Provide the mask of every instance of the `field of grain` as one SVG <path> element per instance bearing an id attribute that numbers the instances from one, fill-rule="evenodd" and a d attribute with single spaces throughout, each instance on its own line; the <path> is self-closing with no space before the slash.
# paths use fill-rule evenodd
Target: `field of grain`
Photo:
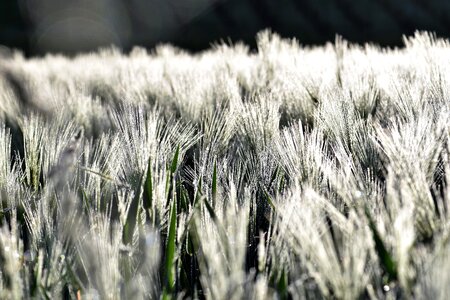
<path id="1" fill-rule="evenodd" d="M 450 43 L 423 32 L 404 39 L 405 46 L 398 49 L 382 49 L 374 45 L 355 46 L 338 37 L 335 42 L 318 47 L 305 47 L 294 40 L 285 40 L 268 31 L 258 34 L 258 51 L 251 51 L 244 45 L 216 45 L 203 53 L 191 54 L 167 45 L 148 51 L 136 48 L 127 55 L 113 48 L 74 57 L 54 56 L 26 59 L 18 53 L 3 54 L 0 65 L 0 299 L 318 299 L 446 299 L 450 293 L 450 124 Z"/>

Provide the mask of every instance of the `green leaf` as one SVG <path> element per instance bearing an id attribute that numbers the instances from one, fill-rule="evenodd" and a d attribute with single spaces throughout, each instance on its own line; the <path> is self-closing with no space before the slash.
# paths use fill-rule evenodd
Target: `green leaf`
<path id="1" fill-rule="evenodd" d="M 200 177 L 198 182 L 197 187 L 194 198 L 193 206 L 196 207 L 197 204 L 201 202 L 199 201 L 202 196 L 201 194 L 202 184 L 202 180 Z"/>
<path id="2" fill-rule="evenodd" d="M 275 206 L 270 196 L 265 189 L 263 191 L 265 196 L 268 203 L 271 207 L 271 208 L 275 210 Z"/>
<path id="3" fill-rule="evenodd" d="M 270 183 L 269 181 L 268 187 L 272 186 L 273 181 L 274 182 L 278 175 L 279 171 L 279 166 L 277 166 L 273 172 L 271 178 Z"/>
<path id="4" fill-rule="evenodd" d="M 130 211 L 127 217 L 127 219 L 123 229 L 123 243 L 126 244 L 130 244 L 132 241 L 133 234 L 136 223 L 136 219 L 138 212 L 139 205 L 137 205 L 137 200 L 136 202 L 134 198 L 133 201 L 132 205 L 131 203 Z"/>
<path id="5" fill-rule="evenodd" d="M 178 162 L 179 156 L 180 146 L 178 145 L 171 163 L 170 170 L 166 177 L 166 194 L 167 196 L 166 207 L 169 205 L 170 201 L 170 196 L 172 192 L 172 191 L 175 187 L 172 183 L 174 176 L 178 166 Z"/>
<path id="6" fill-rule="evenodd" d="M 214 211 L 212 207 L 209 203 L 205 197 L 205 201 L 204 202 L 207 209 L 211 217 L 215 223 L 216 223 L 218 219 L 217 216 Z"/>
<path id="7" fill-rule="evenodd" d="M 87 210 L 91 210 L 90 209 L 89 199 L 86 193 L 85 189 L 80 189 L 82 194 L 82 198 L 84 206 Z"/>
<path id="8" fill-rule="evenodd" d="M 192 225 L 189 224 L 188 232 L 186 233 L 185 244 L 186 253 L 190 256 L 191 256 L 195 253 L 194 251 L 194 247 L 192 243 L 192 239 L 189 232 L 190 228 Z"/>
<path id="9" fill-rule="evenodd" d="M 126 222 L 123 229 L 123 240 L 124 244 L 128 244 L 132 242 L 132 239 L 137 219 L 139 215 L 139 211 L 140 207 L 139 202 L 141 188 L 139 184 L 139 188 L 131 202 Z M 141 178 L 141 184 L 142 182 L 142 176 Z"/>
<path id="10" fill-rule="evenodd" d="M 216 162 L 214 162 L 213 174 L 212 179 L 212 206 L 215 207 L 217 195 L 217 169 Z"/>
<path id="11" fill-rule="evenodd" d="M 176 171 L 178 165 L 178 161 L 179 157 L 180 146 L 178 145 L 172 161 L 171 167 L 170 171 L 171 169 L 171 174 L 174 174 Z"/>
<path id="12" fill-rule="evenodd" d="M 365 213 L 368 219 L 369 223 L 369 227 L 372 233 L 375 244 L 375 249 L 379 258 L 381 264 L 383 268 L 388 274 L 388 280 L 391 281 L 396 280 L 398 277 L 397 265 L 392 255 L 388 251 L 383 240 L 376 227 L 375 223 L 372 218 L 369 211 L 368 207 L 366 205 L 365 209 Z"/>
<path id="13" fill-rule="evenodd" d="M 144 195 L 143 204 L 144 208 L 147 212 L 150 219 L 151 219 L 152 215 L 153 193 L 152 173 L 151 160 L 149 159 L 147 172 L 145 181 L 144 182 Z"/>
<path id="14" fill-rule="evenodd" d="M 280 194 L 283 190 L 285 186 L 285 180 L 284 176 L 281 176 L 278 186 L 278 191 Z"/>
<path id="15" fill-rule="evenodd" d="M 170 214 L 169 226 L 167 242 L 166 244 L 164 277 L 165 283 L 163 294 L 163 299 L 167 299 L 167 297 L 174 292 L 175 282 L 175 269 L 176 259 L 175 255 L 176 249 L 176 238 L 177 216 L 177 208 L 176 199 L 173 199 Z"/>
<path id="16" fill-rule="evenodd" d="M 230 246 L 229 242 L 229 238 L 225 229 L 220 221 L 217 216 L 209 202 L 208 203 L 206 197 L 204 202 L 208 212 L 210 215 L 218 231 L 218 233 L 222 242 L 224 243 L 225 247 L 224 251 L 229 251 Z"/>
<path id="17" fill-rule="evenodd" d="M 277 283 L 277 289 L 280 296 L 280 299 L 287 299 L 288 297 L 288 285 L 287 280 L 288 282 L 287 276 L 284 270 L 282 270 L 280 277 Z"/>
<path id="18" fill-rule="evenodd" d="M 188 192 L 184 186 L 182 185 L 181 184 L 179 188 L 180 198 L 180 210 L 183 211 L 187 212 L 189 209 L 189 197 Z"/>
<path id="19" fill-rule="evenodd" d="M 273 267 L 275 268 L 270 272 L 269 281 L 269 285 L 273 287 L 276 291 L 278 295 L 278 299 L 287 299 L 288 297 L 288 277 L 286 272 L 285 271 L 284 267 L 283 267 L 279 265 Z"/>

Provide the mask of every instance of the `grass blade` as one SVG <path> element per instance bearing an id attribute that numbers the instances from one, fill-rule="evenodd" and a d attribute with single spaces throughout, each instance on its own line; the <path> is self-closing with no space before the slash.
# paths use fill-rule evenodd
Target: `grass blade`
<path id="1" fill-rule="evenodd" d="M 179 156 L 180 146 L 178 145 L 171 163 L 170 170 L 171 171 L 167 174 L 166 181 L 166 191 L 167 199 L 166 206 L 167 208 L 170 202 L 170 195 L 172 194 L 172 190 L 176 187 L 173 184 L 173 178 L 178 166 L 178 162 Z"/>
<path id="2" fill-rule="evenodd" d="M 175 153 L 171 164 L 171 168 L 170 170 L 172 175 L 176 172 L 178 164 L 179 154 L 180 149 L 180 145 L 178 145 Z"/>
<path id="3" fill-rule="evenodd" d="M 212 206 L 215 207 L 217 195 L 217 169 L 216 162 L 214 162 L 213 172 L 212 181 Z"/>
<path id="4" fill-rule="evenodd" d="M 388 274 L 388 280 L 391 281 L 398 279 L 397 265 L 392 255 L 388 251 L 382 238 L 379 233 L 367 207 L 365 209 L 365 213 L 368 219 L 369 223 L 369 227 L 372 233 L 375 244 L 375 249 L 379 258 L 381 264 L 383 268 Z"/>
<path id="5" fill-rule="evenodd" d="M 174 292 L 175 282 L 175 271 L 176 258 L 175 254 L 176 250 L 176 238 L 177 216 L 177 210 L 176 199 L 173 199 L 170 214 L 168 234 L 166 246 L 165 256 L 164 271 L 164 284 L 163 299 L 170 299 L 171 297 L 170 295 Z"/>
<path id="6" fill-rule="evenodd" d="M 143 204 L 144 208 L 148 214 L 149 218 L 152 219 L 153 215 L 152 211 L 153 197 L 153 190 L 152 173 L 151 160 L 149 159 L 147 172 L 145 181 L 144 182 L 144 199 Z"/>

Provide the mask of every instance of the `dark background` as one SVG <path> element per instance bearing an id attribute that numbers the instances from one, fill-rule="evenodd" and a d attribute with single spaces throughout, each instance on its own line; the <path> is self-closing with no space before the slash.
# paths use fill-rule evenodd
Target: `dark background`
<path id="1" fill-rule="evenodd" d="M 402 46 L 402 34 L 411 35 L 416 30 L 427 30 L 435 32 L 439 36 L 446 37 L 450 36 L 450 1 L 442 0 L 75 0 L 0 0 L 0 45 L 21 49 L 27 56 L 44 54 L 49 52 L 70 54 L 94 50 L 100 47 L 114 44 L 126 51 L 137 45 L 151 48 L 160 43 L 169 43 L 193 51 L 203 50 L 220 41 L 243 41 L 253 47 L 256 33 L 262 29 L 269 28 L 285 37 L 295 37 L 304 45 L 315 45 L 334 40 L 336 34 L 340 34 L 347 40 L 360 43 L 373 42 L 386 46 Z"/>

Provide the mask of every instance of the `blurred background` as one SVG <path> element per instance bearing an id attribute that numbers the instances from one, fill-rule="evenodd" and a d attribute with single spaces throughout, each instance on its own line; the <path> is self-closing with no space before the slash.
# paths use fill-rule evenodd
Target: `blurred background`
<path id="1" fill-rule="evenodd" d="M 303 45 L 315 45 L 334 40 L 336 34 L 340 34 L 347 40 L 360 43 L 372 42 L 387 46 L 398 46 L 402 44 L 402 34 L 410 35 L 416 30 L 426 30 L 435 32 L 439 36 L 446 37 L 450 36 L 450 1 L 440 0 L 245 0 L 0 0 L 0 45 L 22 50 L 27 56 L 40 55 L 51 52 L 69 54 L 89 51 L 113 44 L 126 51 L 137 45 L 151 48 L 160 43 L 170 43 L 194 52 L 203 50 L 220 41 L 243 41 L 251 46 L 255 46 L 255 36 L 258 31 L 269 28 L 285 37 L 296 37 Z"/>

